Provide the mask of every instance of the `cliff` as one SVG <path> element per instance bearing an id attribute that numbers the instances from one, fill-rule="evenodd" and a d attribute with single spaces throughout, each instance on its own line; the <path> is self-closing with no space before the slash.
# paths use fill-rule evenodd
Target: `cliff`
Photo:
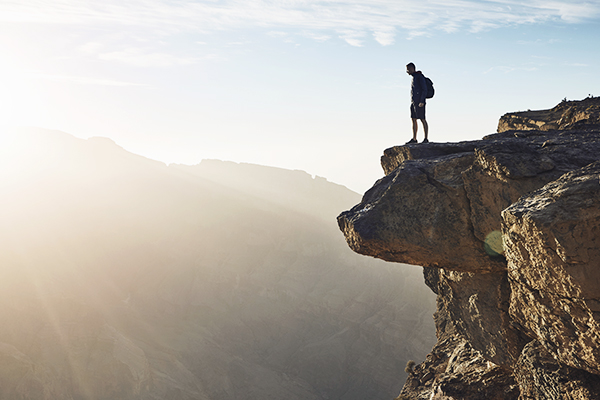
<path id="1" fill-rule="evenodd" d="M 400 146 L 385 150 L 381 161 L 385 174 L 363 197 L 361 203 L 338 216 L 338 223 L 350 247 L 356 252 L 390 261 L 424 266 L 425 283 L 437 294 L 437 310 L 434 317 L 438 342 L 424 361 L 413 369 L 400 395 L 399 399 L 598 399 L 600 388 L 600 132 L 598 125 L 598 97 L 577 102 L 563 102 L 551 110 L 506 114 L 500 119 L 499 132 L 478 141 L 455 143 L 436 143 Z"/>

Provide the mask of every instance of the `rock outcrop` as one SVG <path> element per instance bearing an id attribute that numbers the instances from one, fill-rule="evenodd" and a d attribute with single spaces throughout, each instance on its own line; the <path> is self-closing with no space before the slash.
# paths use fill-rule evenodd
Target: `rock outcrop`
<path id="1" fill-rule="evenodd" d="M 600 97 L 590 97 L 579 101 L 568 101 L 565 99 L 552 109 L 546 110 L 527 111 L 508 113 L 501 117 L 499 121 L 498 128 L 499 133 L 511 130 L 539 130 L 543 131 L 581 129 L 597 129 L 600 125 Z"/>
<path id="2" fill-rule="evenodd" d="M 600 162 L 595 162 L 581 169 L 569 173 L 522 198 L 503 212 L 503 227 L 508 263 L 508 273 L 514 288 L 511 293 L 510 314 L 528 335 L 535 338 L 561 363 L 600 375 Z"/>
<path id="3" fill-rule="evenodd" d="M 381 161 L 386 175 L 367 191 L 359 204 L 338 216 L 338 223 L 350 247 L 356 252 L 390 261 L 424 266 L 425 283 L 437 294 L 436 323 L 438 342 L 425 361 L 413 369 L 398 399 L 597 399 L 600 394 L 600 156 L 599 98 L 590 98 L 579 102 L 564 102 L 550 110 L 505 115 L 501 119 L 498 133 L 473 142 L 408 145 L 386 149 Z"/>

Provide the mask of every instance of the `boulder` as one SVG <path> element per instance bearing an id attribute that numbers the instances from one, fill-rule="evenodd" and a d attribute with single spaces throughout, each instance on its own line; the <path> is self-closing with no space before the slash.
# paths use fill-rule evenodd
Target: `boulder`
<path id="1" fill-rule="evenodd" d="M 559 179 L 524 197 L 503 212 L 503 230 L 508 262 L 508 276 L 511 283 L 510 315 L 530 336 L 534 337 L 561 363 L 593 373 L 600 374 L 600 161 L 581 169 L 565 174 Z"/>
<path id="2" fill-rule="evenodd" d="M 565 173 L 582 167 L 600 158 L 600 131 L 507 132 L 488 136 L 483 140 L 459 144 L 436 143 L 400 146 L 386 150 L 382 158 L 382 165 L 386 174 L 363 197 L 361 202 L 350 210 L 340 214 L 337 221 L 349 246 L 356 252 L 394 262 L 405 263 L 465 272 L 498 272 L 506 270 L 501 239 L 501 212 L 524 195 L 556 179 Z"/>

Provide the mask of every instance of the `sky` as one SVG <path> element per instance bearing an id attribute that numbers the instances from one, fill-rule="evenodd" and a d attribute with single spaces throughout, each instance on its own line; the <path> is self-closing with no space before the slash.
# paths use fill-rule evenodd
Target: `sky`
<path id="1" fill-rule="evenodd" d="M 527 1 L 435 0 L 271 0 L 100 0 L 0 0 L 0 129 L 6 132 L 16 126 L 32 126 L 63 131 L 80 138 L 107 136 L 128 151 L 165 162 L 193 165 L 204 159 L 217 159 L 303 170 L 362 193 L 383 175 L 379 162 L 384 149 L 407 142 L 412 136 L 409 108 L 410 79 L 404 67 L 410 61 L 435 83 L 436 95 L 426 104 L 432 142 L 452 142 L 478 139 L 495 132 L 499 117 L 507 112 L 551 108 L 565 98 L 573 101 L 600 94 L 600 1 L 538 0 Z"/>

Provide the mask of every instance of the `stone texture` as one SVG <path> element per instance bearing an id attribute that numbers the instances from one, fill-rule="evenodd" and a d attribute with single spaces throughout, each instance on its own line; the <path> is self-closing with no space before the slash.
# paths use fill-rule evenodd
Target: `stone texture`
<path id="1" fill-rule="evenodd" d="M 403 389 L 397 399 L 402 400 L 408 399 L 415 400 L 465 400 L 496 399 L 517 400 L 519 393 L 519 389 L 510 371 L 488 361 L 477 351 L 472 348 L 467 341 L 450 337 L 435 346 L 424 362 L 414 368 L 414 372 L 409 376 Z"/>
<path id="2" fill-rule="evenodd" d="M 505 273 L 494 273 L 478 274 L 449 271 L 441 269 L 439 273 L 438 294 L 438 310 L 442 308 L 446 310 L 449 320 L 453 323 L 456 333 L 461 337 L 465 338 L 472 347 L 480 352 L 485 359 L 502 366 L 509 367 L 516 361 L 523 346 L 529 341 L 523 333 L 514 328 L 508 314 L 510 290 L 507 278 Z"/>
<path id="3" fill-rule="evenodd" d="M 597 399 L 600 379 L 600 339 L 599 335 L 600 295 L 600 154 L 599 98 L 590 98 L 579 102 L 564 102 L 550 110 L 506 114 L 499 122 L 499 133 L 487 136 L 483 140 L 450 144 L 438 143 L 399 146 L 385 150 L 381 160 L 385 174 L 363 197 L 361 203 L 338 216 L 338 224 L 351 248 L 356 252 L 390 261 L 415 264 L 424 266 L 425 283 L 438 295 L 435 319 L 438 342 L 431 354 L 409 377 L 398 399 Z"/>
<path id="4" fill-rule="evenodd" d="M 460 293 L 455 292 L 450 294 L 452 284 L 446 281 L 458 281 L 470 287 L 466 292 L 471 292 L 477 281 L 477 275 L 454 272 L 450 272 L 451 277 L 445 276 L 446 271 L 435 268 L 424 268 L 425 281 L 438 295 L 437 300 L 438 306 L 434 316 L 438 342 L 422 363 L 416 366 L 408 378 L 398 399 L 410 399 L 429 400 L 434 398 L 439 400 L 480 399 L 518 399 L 518 388 L 509 368 L 500 366 L 492 362 L 470 344 L 469 340 L 481 340 L 482 338 L 465 339 L 465 324 L 481 321 L 480 315 L 473 319 L 469 317 L 460 320 L 455 313 L 461 312 L 460 308 L 464 307 L 467 314 L 471 311 L 467 305 L 452 297 L 461 297 Z M 488 308 L 485 313 L 491 314 L 488 323 L 503 314 Z M 469 298 L 468 293 L 464 298 Z"/>
<path id="5" fill-rule="evenodd" d="M 480 242 L 473 235 L 471 226 L 469 204 L 460 174 L 472 164 L 474 156 L 466 152 L 442 157 L 438 159 L 409 160 L 379 181 L 374 187 L 365 194 L 361 203 L 348 212 L 343 213 L 337 219 L 350 247 L 358 253 L 375 256 L 385 260 L 426 266 L 447 267 L 465 271 L 481 268 L 481 264 L 486 264 L 490 270 L 501 270 L 505 268 L 501 261 L 490 259 L 485 252 Z"/>
<path id="6" fill-rule="evenodd" d="M 597 399 L 600 394 L 600 376 L 559 364 L 554 359 L 539 342 L 533 341 L 526 345 L 514 369 L 514 374 L 519 385 L 520 393 L 519 400 L 535 400 L 539 399 L 554 400 L 572 400 Z"/>
<path id="7" fill-rule="evenodd" d="M 507 251 L 509 278 L 512 284 L 510 314 L 530 335 L 535 338 L 562 363 L 594 373 L 600 373 L 600 163 L 596 162 L 582 169 L 566 174 L 559 179 L 524 197 L 503 212 L 503 228 Z"/>
<path id="8" fill-rule="evenodd" d="M 527 111 L 508 113 L 500 118 L 498 126 L 498 132 L 502 132 L 510 130 L 539 130 L 543 131 L 554 130 L 582 129 L 583 128 L 596 126 L 600 124 L 600 97 L 590 97 L 580 101 L 567 101 L 566 99 L 552 109 L 546 110 Z"/>
<path id="9" fill-rule="evenodd" d="M 388 174 L 378 181 L 363 197 L 361 203 L 338 216 L 338 223 L 353 251 L 389 261 L 442 268 L 465 272 L 505 271 L 506 267 L 500 241 L 501 221 L 500 212 L 526 194 L 572 170 L 582 167 L 600 158 L 600 137 L 597 131 L 509 132 L 489 136 L 484 140 L 463 144 L 432 143 L 427 145 L 407 145 L 386 150 L 381 162 Z"/>

